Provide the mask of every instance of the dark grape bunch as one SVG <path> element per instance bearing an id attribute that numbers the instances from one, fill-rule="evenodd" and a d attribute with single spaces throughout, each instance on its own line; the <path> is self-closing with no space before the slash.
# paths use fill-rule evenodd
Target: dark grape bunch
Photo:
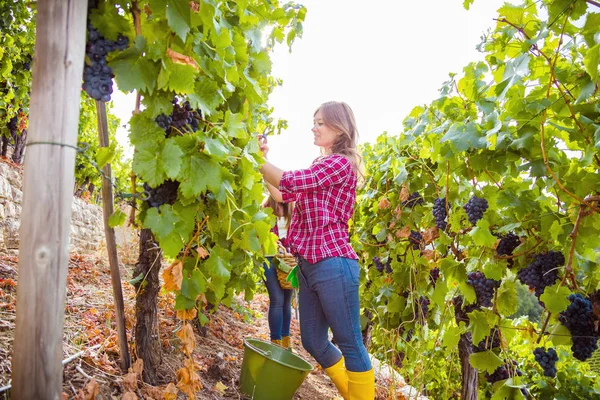
<path id="1" fill-rule="evenodd" d="M 509 232 L 506 236 L 502 236 L 500 241 L 496 249 L 497 256 L 512 256 L 514 250 L 521 244 L 519 236 L 515 235 L 513 232 Z M 513 264 L 513 259 L 508 259 L 508 264 L 511 268 Z"/>
<path id="2" fill-rule="evenodd" d="M 481 352 L 501 347 L 500 335 L 498 328 L 492 328 L 490 332 L 489 336 L 481 340 L 477 346 L 473 345 L 473 352 Z"/>
<path id="3" fill-rule="evenodd" d="M 445 230 L 447 226 L 446 217 L 447 217 L 446 206 L 446 198 L 435 198 L 432 211 L 435 219 L 436 226 L 438 229 Z M 448 204 L 448 208 L 450 209 L 452 205 Z"/>
<path id="4" fill-rule="evenodd" d="M 419 312 L 417 320 L 421 325 L 425 325 L 428 314 L 428 311 L 430 303 L 430 301 L 427 297 L 423 296 L 421 296 L 418 300 L 419 307 L 418 312 Z"/>
<path id="5" fill-rule="evenodd" d="M 595 328 L 594 318 L 591 301 L 580 294 L 571 294 L 568 298 L 571 302 L 568 308 L 559 315 L 559 321 L 568 328 L 571 333 L 573 343 L 571 349 L 574 357 L 580 361 L 584 361 L 591 357 L 593 352 L 597 349 L 598 334 Z"/>
<path id="6" fill-rule="evenodd" d="M 455 319 L 457 323 L 464 322 L 468 323 L 469 319 L 468 314 L 478 308 L 478 304 L 474 304 L 464 305 L 463 302 L 463 298 L 460 296 L 455 296 L 452 301 L 454 305 L 455 313 Z"/>
<path id="7" fill-rule="evenodd" d="M 385 269 L 386 274 L 387 273 L 391 273 L 392 271 L 391 266 L 391 262 L 388 258 L 388 260 L 385 264 L 381 261 L 380 257 L 375 256 L 372 260 L 374 264 L 376 269 L 379 273 L 383 273 Z"/>
<path id="8" fill-rule="evenodd" d="M 425 203 L 421 195 L 417 192 L 413 192 L 409 197 L 408 199 L 402 202 L 401 203 L 403 207 L 407 207 L 412 208 L 417 205 L 421 205 Z"/>
<path id="9" fill-rule="evenodd" d="M 469 221 L 474 225 L 482 218 L 484 213 L 488 208 L 488 203 L 486 199 L 473 196 L 467 203 L 464 207 L 468 217 Z"/>
<path id="10" fill-rule="evenodd" d="M 501 282 L 496 280 L 487 279 L 482 271 L 476 271 L 468 274 L 468 284 L 472 286 L 475 290 L 477 299 L 477 303 L 479 306 L 490 307 L 492 306 L 492 301 L 494 294 L 494 289 L 498 288 Z"/>
<path id="11" fill-rule="evenodd" d="M 505 364 L 499 367 L 491 374 L 485 372 L 485 377 L 488 382 L 492 384 L 499 381 L 505 380 L 516 375 L 521 377 L 523 372 L 518 369 L 517 364 L 513 359 L 510 364 Z"/>
<path id="12" fill-rule="evenodd" d="M 430 280 L 433 286 L 435 287 L 436 283 L 440 276 L 440 269 L 436 267 L 430 270 Z"/>
<path id="13" fill-rule="evenodd" d="M 421 233 L 420 232 L 411 230 L 409 238 L 409 240 L 412 245 L 413 250 L 419 250 L 424 244 L 423 237 Z"/>
<path id="14" fill-rule="evenodd" d="M 528 286 L 530 290 L 534 290 L 537 297 L 541 296 L 547 286 L 551 286 L 559 279 L 558 268 L 565 264 L 565 256 L 560 252 L 550 251 L 546 253 L 541 253 L 534 256 L 534 260 L 527 267 L 520 270 L 517 274 L 518 279 L 524 284 Z"/>
<path id="15" fill-rule="evenodd" d="M 122 35 L 119 35 L 116 42 L 106 39 L 90 24 L 88 24 L 88 39 L 86 47 L 86 55 L 91 64 L 84 64 L 83 81 L 83 88 L 93 99 L 108 102 L 113 91 L 113 84 L 112 79 L 114 75 L 111 68 L 107 64 L 106 58 L 109 53 L 118 50 L 123 50 L 127 48 L 129 44 L 128 38 Z"/>
<path id="16" fill-rule="evenodd" d="M 168 180 L 155 188 L 150 187 L 147 183 L 144 183 L 144 190 L 148 193 L 149 197 L 147 201 L 150 207 L 159 207 L 164 204 L 172 204 L 176 201 L 177 197 L 177 193 L 179 186 L 179 182 L 177 181 Z"/>
<path id="17" fill-rule="evenodd" d="M 546 351 L 542 347 L 538 347 L 533 352 L 535 359 L 540 365 L 544 371 L 544 375 L 550 377 L 556 377 L 557 370 L 555 364 L 558 359 L 556 351 L 552 347 Z"/>
<path id="18" fill-rule="evenodd" d="M 155 120 L 158 125 L 168 133 L 170 132 L 172 127 L 173 128 L 178 131 L 184 131 L 186 127 L 195 133 L 198 130 L 202 116 L 201 111 L 193 109 L 187 100 L 183 104 L 179 105 L 176 97 L 172 102 L 173 104 L 173 110 L 171 115 L 160 114 Z"/>
<path id="19" fill-rule="evenodd" d="M 15 116 L 11 118 L 7 124 L 7 128 L 10 132 L 14 134 L 17 131 L 18 127 L 18 116 Z"/>

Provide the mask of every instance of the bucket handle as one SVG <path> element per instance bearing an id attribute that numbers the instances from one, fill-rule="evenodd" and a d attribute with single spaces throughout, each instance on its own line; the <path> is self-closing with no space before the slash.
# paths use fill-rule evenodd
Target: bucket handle
<path id="1" fill-rule="evenodd" d="M 246 345 L 256 352 L 265 357 L 265 358 L 272 359 L 272 353 L 270 350 L 264 351 L 263 350 L 256 347 L 247 341 L 246 340 Z"/>

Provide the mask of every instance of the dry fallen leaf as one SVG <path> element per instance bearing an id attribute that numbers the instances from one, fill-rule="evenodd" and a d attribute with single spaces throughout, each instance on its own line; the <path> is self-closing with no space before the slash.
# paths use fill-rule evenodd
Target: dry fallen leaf
<path id="1" fill-rule="evenodd" d="M 197 310 L 198 309 L 195 308 L 188 310 L 177 310 L 176 313 L 177 318 L 184 321 L 187 320 L 191 320 L 195 318 L 197 314 Z"/>
<path id="2" fill-rule="evenodd" d="M 204 248 L 205 247 L 199 246 L 196 250 L 199 256 L 203 259 L 204 259 L 209 256 L 209 252 Z"/>
<path id="3" fill-rule="evenodd" d="M 388 209 L 386 208 L 390 207 L 390 203 L 388 199 L 386 198 L 382 198 L 379 203 L 378 205 L 379 209 Z"/>
<path id="4" fill-rule="evenodd" d="M 394 211 L 394 216 L 395 214 L 396 219 L 400 219 L 402 214 L 402 209 L 401 205 L 398 205 Z"/>
<path id="5" fill-rule="evenodd" d="M 410 236 L 410 227 L 407 226 L 401 230 L 396 231 L 396 234 L 395 234 L 397 238 L 409 238 Z"/>
<path id="6" fill-rule="evenodd" d="M 132 371 L 135 372 L 139 377 L 142 374 L 144 365 L 143 360 L 140 358 L 136 360 L 136 361 L 131 368 Z"/>
<path id="7" fill-rule="evenodd" d="M 228 387 L 224 385 L 221 381 L 220 381 L 216 383 L 213 389 L 221 395 L 223 396 Z"/>
<path id="8" fill-rule="evenodd" d="M 128 391 L 122 396 L 121 400 L 137 400 L 138 398 L 136 394 L 134 392 Z"/>
<path id="9" fill-rule="evenodd" d="M 169 383 L 163 392 L 163 394 L 164 400 L 176 400 L 178 392 L 178 390 L 176 387 L 173 383 Z"/>
<path id="10" fill-rule="evenodd" d="M 173 62 L 188 65 L 196 69 L 197 70 L 199 70 L 199 67 L 197 63 L 192 57 L 184 55 L 173 50 L 169 48 L 167 48 L 167 54 L 171 59 Z"/>
<path id="11" fill-rule="evenodd" d="M 178 370 L 176 374 L 178 380 L 177 387 L 191 398 L 195 398 L 197 393 L 202 387 L 199 376 L 195 371 L 195 366 L 193 360 L 187 359 L 185 362 L 186 367 Z"/>
<path id="12" fill-rule="evenodd" d="M 135 391 L 137 388 L 137 374 L 132 371 L 130 372 L 124 376 L 123 380 L 123 384 L 126 389 L 127 390 L 131 391 Z"/>
<path id="13" fill-rule="evenodd" d="M 402 185 L 402 188 L 400 192 L 399 199 L 401 201 L 405 201 L 409 198 L 410 194 L 408 189 L 406 185 Z"/>
<path id="14" fill-rule="evenodd" d="M 435 227 L 430 228 L 426 230 L 422 233 L 423 240 L 425 241 L 425 244 L 429 244 L 433 242 L 436 238 L 439 238 L 439 232 L 438 228 L 434 226 Z"/>
<path id="15" fill-rule="evenodd" d="M 176 335 L 182 340 L 183 344 L 183 350 L 185 354 L 190 355 L 196 346 L 195 338 L 192 326 L 187 322 L 183 327 Z"/>
<path id="16" fill-rule="evenodd" d="M 164 270 L 162 275 L 164 282 L 163 288 L 167 291 L 177 291 L 181 289 L 181 285 L 183 280 L 182 269 L 183 271 L 183 265 L 180 260 L 175 260 L 169 267 Z"/>
<path id="17" fill-rule="evenodd" d="M 198 13 L 200 10 L 200 5 L 198 1 L 190 1 L 190 10 L 195 13 Z"/>
<path id="18" fill-rule="evenodd" d="M 85 387 L 85 391 L 84 400 L 95 400 L 99 393 L 99 386 L 97 382 L 93 377 Z"/>

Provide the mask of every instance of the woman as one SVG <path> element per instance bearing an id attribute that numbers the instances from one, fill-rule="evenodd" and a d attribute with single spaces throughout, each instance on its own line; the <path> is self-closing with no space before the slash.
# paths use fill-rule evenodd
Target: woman
<path id="1" fill-rule="evenodd" d="M 296 202 L 291 224 L 287 237 L 289 246 L 299 259 L 299 301 L 302 344 L 324 369 L 345 399 L 360 400 L 374 400 L 374 376 L 368 353 L 362 342 L 360 326 L 360 307 L 358 293 L 360 269 L 357 256 L 349 243 L 348 222 L 353 213 L 360 160 L 356 147 L 358 134 L 353 113 L 349 106 L 342 102 L 329 102 L 321 105 L 314 114 L 314 144 L 321 147 L 322 155 L 314 161 L 308 169 L 284 172 L 267 161 L 260 169 L 271 194 L 276 201 Z M 339 347 L 335 347 L 327 338 L 330 327 Z M 268 151 L 266 140 L 261 140 L 261 149 L 266 159 Z"/>
<path id="2" fill-rule="evenodd" d="M 269 324 L 271 342 L 275 343 L 285 348 L 290 348 L 291 303 L 292 295 L 292 290 L 286 290 L 281 288 L 278 280 L 276 268 L 273 264 L 272 257 L 268 257 L 267 261 L 264 265 L 265 281 L 269 297 L 268 325 Z M 293 205 L 290 203 L 285 204 L 274 200 L 270 195 L 264 206 L 272 209 L 277 221 L 272 230 L 278 237 L 283 246 L 285 247 L 287 233 L 291 220 Z"/>

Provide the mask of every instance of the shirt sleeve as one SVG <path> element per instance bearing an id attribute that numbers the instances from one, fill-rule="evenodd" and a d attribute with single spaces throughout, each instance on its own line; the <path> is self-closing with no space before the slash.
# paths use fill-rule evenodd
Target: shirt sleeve
<path id="1" fill-rule="evenodd" d="M 307 169 L 292 171 L 287 171 L 283 173 L 280 181 L 279 188 L 282 193 L 283 199 L 288 202 L 294 200 L 286 200 L 289 196 L 301 193 L 313 191 L 342 183 L 349 178 L 351 172 L 351 166 L 348 159 L 339 155 L 332 155 L 317 160 Z"/>

